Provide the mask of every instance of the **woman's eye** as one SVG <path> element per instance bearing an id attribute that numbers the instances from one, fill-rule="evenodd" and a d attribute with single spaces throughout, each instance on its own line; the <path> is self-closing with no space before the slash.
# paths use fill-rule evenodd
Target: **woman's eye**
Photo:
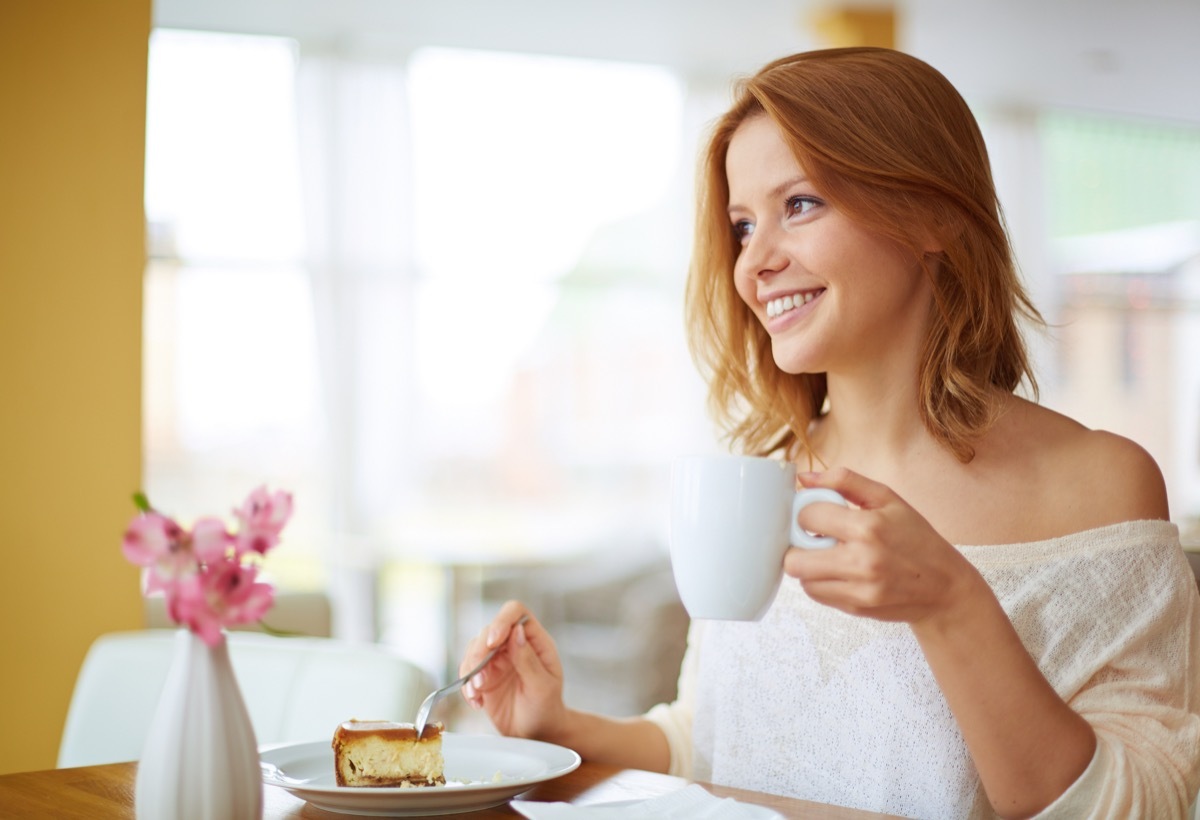
<path id="1" fill-rule="evenodd" d="M 798 195 L 789 198 L 786 203 L 787 216 L 797 216 L 805 214 L 813 208 L 820 204 L 819 200 L 812 197 Z"/>
<path id="2" fill-rule="evenodd" d="M 735 239 L 740 242 L 745 242 L 753 232 L 754 228 L 753 223 L 748 220 L 738 220 L 731 225 Z"/>

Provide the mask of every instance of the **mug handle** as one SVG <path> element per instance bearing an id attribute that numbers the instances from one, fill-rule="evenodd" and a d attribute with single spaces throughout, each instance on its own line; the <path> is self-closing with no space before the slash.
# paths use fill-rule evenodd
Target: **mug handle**
<path id="1" fill-rule="evenodd" d="M 790 533 L 790 541 L 792 546 L 804 548 L 819 549 L 831 548 L 837 543 L 836 539 L 826 536 L 817 536 L 806 531 L 798 524 L 797 517 L 800 511 L 810 504 L 820 502 L 839 504 L 848 508 L 848 504 L 842 495 L 833 490 L 826 488 L 807 488 L 796 492 L 793 500 Z"/>

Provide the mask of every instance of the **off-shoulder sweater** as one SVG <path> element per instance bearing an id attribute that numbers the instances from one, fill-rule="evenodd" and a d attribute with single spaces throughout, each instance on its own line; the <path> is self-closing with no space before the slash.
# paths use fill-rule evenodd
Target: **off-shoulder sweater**
<path id="1" fill-rule="evenodd" d="M 908 625 L 850 616 L 810 600 L 796 580 L 785 577 L 772 607 L 760 622 L 696 621 L 692 623 L 675 702 L 654 707 L 646 716 L 666 733 L 671 753 L 671 772 L 696 779 L 886 813 L 921 818 L 981 818 L 994 816 L 961 734 Z M 958 548 L 990 584 L 1032 658 L 1061 697 L 1093 726 L 1098 742 L 1090 766 L 1039 818 L 1183 818 L 1200 788 L 1200 599 L 1174 524 L 1143 520 L 1113 525 L 1043 541 Z"/>

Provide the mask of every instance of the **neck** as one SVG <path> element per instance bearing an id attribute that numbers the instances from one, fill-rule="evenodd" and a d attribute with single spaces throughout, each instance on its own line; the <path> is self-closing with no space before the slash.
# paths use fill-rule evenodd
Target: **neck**
<path id="1" fill-rule="evenodd" d="M 880 379 L 878 372 L 871 377 L 857 378 L 830 375 L 828 382 L 829 412 L 816 426 L 813 445 L 817 455 L 827 467 L 846 466 L 857 471 L 889 471 L 888 465 L 900 463 L 931 446 L 937 446 L 925 427 L 918 412 L 919 402 L 915 380 L 910 377 Z"/>

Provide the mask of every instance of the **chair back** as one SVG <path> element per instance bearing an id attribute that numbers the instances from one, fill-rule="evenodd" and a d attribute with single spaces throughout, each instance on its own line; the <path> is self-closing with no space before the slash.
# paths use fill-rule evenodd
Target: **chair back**
<path id="1" fill-rule="evenodd" d="M 227 637 L 232 663 L 259 745 L 331 739 L 338 723 L 351 718 L 412 721 L 424 696 L 434 689 L 431 676 L 394 649 L 375 644 L 358 645 L 327 638 L 274 636 L 251 633 L 230 633 Z M 60 746 L 57 766 L 62 768 L 139 759 L 174 652 L 174 629 L 109 633 L 97 639 L 87 653 L 76 682 Z"/>
<path id="2" fill-rule="evenodd" d="M 332 602 L 326 593 L 318 591 L 276 590 L 266 621 L 273 630 L 309 636 L 332 637 Z M 168 615 L 164 596 L 159 594 L 146 596 L 144 600 L 145 627 L 151 629 L 173 629 L 175 625 Z M 269 632 L 256 622 L 228 627 L 229 632 Z"/>

